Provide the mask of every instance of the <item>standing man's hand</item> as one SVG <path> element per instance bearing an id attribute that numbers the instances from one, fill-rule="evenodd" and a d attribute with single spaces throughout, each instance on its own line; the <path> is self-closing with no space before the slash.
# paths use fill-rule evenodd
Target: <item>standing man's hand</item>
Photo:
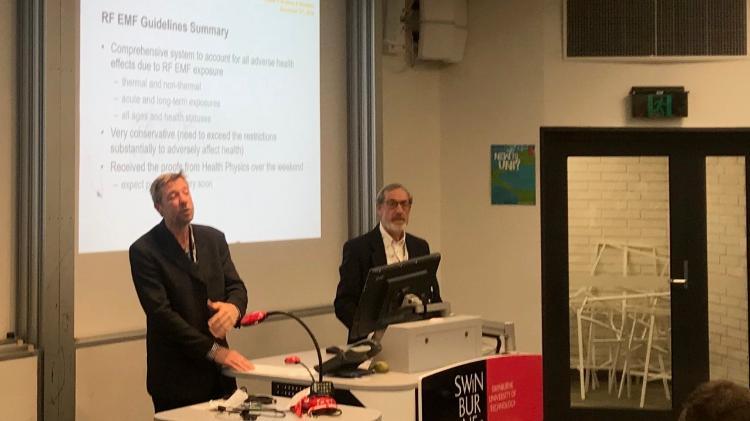
<path id="1" fill-rule="evenodd" d="M 208 321 L 208 326 L 211 333 L 215 338 L 225 338 L 228 331 L 234 327 L 240 315 L 239 309 L 233 304 L 224 302 L 215 301 L 208 300 L 208 308 L 215 312 Z"/>
<path id="2" fill-rule="evenodd" d="M 216 352 L 214 359 L 215 362 L 222 365 L 241 372 L 249 371 L 254 369 L 254 365 L 240 353 L 232 349 L 223 347 L 219 347 Z"/>

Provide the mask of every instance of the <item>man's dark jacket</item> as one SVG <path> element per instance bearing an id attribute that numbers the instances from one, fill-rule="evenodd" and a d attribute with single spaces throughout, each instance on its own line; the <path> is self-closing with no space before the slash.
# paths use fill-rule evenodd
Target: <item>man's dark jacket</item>
<path id="1" fill-rule="evenodd" d="M 342 262 L 339 268 L 340 279 L 334 303 L 336 316 L 347 328 L 351 329 L 354 317 L 367 276 L 369 270 L 374 267 L 386 265 L 387 261 L 383 239 L 379 223 L 374 229 L 363 235 L 350 240 L 344 244 Z M 423 239 L 406 233 L 406 247 L 410 259 L 430 254 L 429 244 Z M 435 285 L 432 302 L 440 301 L 439 288 Z M 349 334 L 349 341 L 357 340 Z"/>
<path id="2" fill-rule="evenodd" d="M 233 303 L 243 315 L 247 305 L 247 291 L 234 266 L 224 234 L 208 226 L 192 225 L 198 263 L 193 262 L 186 254 L 163 221 L 138 239 L 130 248 L 129 254 L 133 281 L 147 320 L 147 388 L 154 400 L 188 404 L 200 402 L 215 398 L 236 388 L 235 380 L 223 375 L 220 366 L 205 357 L 215 342 L 227 347 L 226 339 L 215 339 L 209 331 L 208 322 L 211 315 L 207 304 L 208 300 Z"/>

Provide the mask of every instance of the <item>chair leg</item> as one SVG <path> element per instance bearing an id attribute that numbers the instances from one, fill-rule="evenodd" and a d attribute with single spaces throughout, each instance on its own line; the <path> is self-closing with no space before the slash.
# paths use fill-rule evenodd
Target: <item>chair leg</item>
<path id="1" fill-rule="evenodd" d="M 595 334 L 593 331 L 595 329 L 592 324 L 592 333 L 590 337 L 591 349 L 591 361 L 589 366 L 589 370 L 591 374 L 591 390 L 597 390 L 599 387 L 598 372 L 597 351 L 597 347 L 594 340 Z"/>
<path id="2" fill-rule="evenodd" d="M 577 313 L 578 346 L 579 356 L 579 364 L 578 368 L 579 372 L 580 392 L 581 399 L 582 401 L 586 399 L 586 396 L 584 382 L 584 354 L 583 344 L 582 321 L 580 309 Z"/>
<path id="3" fill-rule="evenodd" d="M 590 390 L 592 374 L 591 368 L 592 366 L 592 337 L 593 323 L 589 323 L 589 328 L 587 338 L 588 343 L 587 347 L 586 366 L 587 368 L 584 369 L 586 374 L 585 379 L 585 388 L 587 391 Z"/>
<path id="4" fill-rule="evenodd" d="M 638 319 L 634 317 L 629 336 L 626 352 L 625 352 L 623 368 L 619 387 L 618 394 L 618 400 L 621 396 L 622 392 L 624 383 L 627 376 L 628 388 L 628 398 L 630 395 L 630 381 L 628 373 L 630 357 L 631 357 L 632 344 L 634 336 L 635 328 Z"/>
<path id="5" fill-rule="evenodd" d="M 648 339 L 644 364 L 643 375 L 643 380 L 640 403 L 640 408 L 643 408 L 645 403 L 645 395 L 648 382 L 650 361 L 652 346 L 654 325 L 655 323 L 655 316 L 651 314 L 650 319 L 648 333 Z"/>
<path id="6" fill-rule="evenodd" d="M 597 244 L 596 247 L 596 257 L 591 269 L 590 273 L 591 275 L 595 275 L 597 267 L 606 246 L 605 244 Z"/>
<path id="7" fill-rule="evenodd" d="M 619 384 L 618 393 L 617 398 L 621 398 L 622 393 L 624 384 L 628 375 L 628 360 L 629 356 L 626 354 L 622 372 Z"/>
<path id="8" fill-rule="evenodd" d="M 665 393 L 665 396 L 667 400 L 671 400 L 671 396 L 668 384 L 667 377 L 667 373 L 664 366 L 663 357 L 661 353 L 658 356 L 659 364 L 660 368 L 660 372 L 662 376 L 662 381 Z"/>
<path id="9" fill-rule="evenodd" d="M 611 361 L 612 361 L 610 372 L 610 377 L 608 387 L 608 393 L 611 394 L 614 392 L 615 387 L 617 383 L 616 372 L 617 363 L 619 359 L 621 345 L 619 340 L 615 348 L 614 356 Z"/>

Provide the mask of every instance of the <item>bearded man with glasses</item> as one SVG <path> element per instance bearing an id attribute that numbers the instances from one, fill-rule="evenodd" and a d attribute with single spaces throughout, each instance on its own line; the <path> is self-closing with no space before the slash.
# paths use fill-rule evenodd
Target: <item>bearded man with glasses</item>
<path id="1" fill-rule="evenodd" d="M 379 223 L 369 232 L 344 243 L 342 262 L 339 269 L 340 278 L 334 303 L 336 316 L 347 328 L 351 329 L 355 312 L 359 302 L 369 270 L 374 267 L 395 263 L 430 254 L 428 241 L 405 232 L 414 198 L 403 185 L 396 183 L 385 185 L 378 193 L 376 199 L 376 207 Z M 435 284 L 429 302 L 440 302 L 439 287 Z M 350 338 L 351 343 L 357 338 Z"/>

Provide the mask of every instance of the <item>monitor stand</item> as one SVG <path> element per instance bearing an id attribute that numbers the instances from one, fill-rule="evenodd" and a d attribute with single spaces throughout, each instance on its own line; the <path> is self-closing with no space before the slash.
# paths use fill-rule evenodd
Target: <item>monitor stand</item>
<path id="1" fill-rule="evenodd" d="M 418 305 L 406 305 L 402 306 L 402 309 L 410 308 L 413 313 L 413 317 L 409 320 L 415 321 L 421 318 L 426 320 L 426 319 L 434 317 L 447 317 L 451 315 L 451 308 L 450 303 L 446 302 L 429 303 L 424 306 L 420 301 Z M 371 339 L 380 344 L 387 328 L 386 326 L 385 328 L 379 329 L 373 332 Z"/>

